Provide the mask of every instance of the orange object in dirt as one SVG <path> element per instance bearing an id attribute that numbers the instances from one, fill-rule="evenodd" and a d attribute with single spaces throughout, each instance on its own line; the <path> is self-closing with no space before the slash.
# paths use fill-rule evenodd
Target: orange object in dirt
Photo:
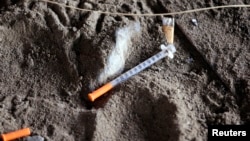
<path id="1" fill-rule="evenodd" d="M 30 128 L 25 128 L 15 131 L 5 134 L 2 134 L 1 136 L 3 141 L 9 141 L 23 137 L 28 136 L 32 133 L 31 132 Z"/>
<path id="2" fill-rule="evenodd" d="M 163 24 L 162 29 L 164 33 L 168 44 L 173 44 L 174 40 L 174 18 L 170 18 L 168 17 L 169 18 L 164 18 L 163 20 Z"/>
<path id="3" fill-rule="evenodd" d="M 93 92 L 88 94 L 88 99 L 93 102 L 94 100 L 95 102 L 95 98 L 96 99 L 104 94 L 114 87 L 111 83 L 108 83 L 106 84 L 100 88 L 95 91 L 93 91 Z"/>
<path id="4" fill-rule="evenodd" d="M 174 40 L 174 27 L 162 25 L 164 26 L 162 28 L 166 38 L 167 42 L 167 43 L 172 44 L 173 44 Z"/>

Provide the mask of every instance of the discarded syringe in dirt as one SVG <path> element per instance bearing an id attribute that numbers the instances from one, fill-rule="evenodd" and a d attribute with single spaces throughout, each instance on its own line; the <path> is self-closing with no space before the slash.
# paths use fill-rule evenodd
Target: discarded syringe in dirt
<path id="1" fill-rule="evenodd" d="M 161 46 L 162 51 L 156 54 L 138 65 L 124 73 L 115 79 L 109 82 L 100 88 L 88 94 L 88 96 L 89 100 L 93 102 L 96 99 L 104 94 L 110 90 L 114 87 L 123 82 L 147 68 L 155 63 L 160 60 L 167 56 L 172 59 L 176 50 L 173 44 L 173 36 L 174 22 L 173 18 L 165 18 L 163 21 L 163 30 L 165 34 L 167 41 L 168 45 L 167 46 L 163 44 Z"/>
<path id="2" fill-rule="evenodd" d="M 90 101 L 94 101 L 94 100 L 102 95 L 117 85 L 123 82 L 133 76 L 137 74 L 155 63 L 163 58 L 167 56 L 172 59 L 174 54 L 176 51 L 176 50 L 173 44 L 169 44 L 168 46 L 162 45 L 161 46 L 162 51 L 151 57 L 133 68 L 124 73 L 115 79 L 109 82 L 100 88 L 93 92 L 89 94 L 88 93 L 88 97 Z"/>

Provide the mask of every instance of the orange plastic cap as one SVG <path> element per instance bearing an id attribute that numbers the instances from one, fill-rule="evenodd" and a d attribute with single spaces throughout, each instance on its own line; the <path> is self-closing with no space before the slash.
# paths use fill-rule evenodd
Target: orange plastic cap
<path id="1" fill-rule="evenodd" d="M 88 99 L 93 102 L 94 100 L 95 102 L 95 98 L 96 99 L 104 94 L 108 91 L 113 88 L 113 85 L 110 83 L 108 83 L 106 84 L 100 88 L 91 93 L 88 94 Z"/>
<path id="2" fill-rule="evenodd" d="M 32 133 L 31 132 L 30 128 L 25 128 L 23 129 L 22 129 L 12 132 L 6 134 L 2 134 L 1 136 L 3 141 L 9 141 L 23 137 L 28 136 Z"/>

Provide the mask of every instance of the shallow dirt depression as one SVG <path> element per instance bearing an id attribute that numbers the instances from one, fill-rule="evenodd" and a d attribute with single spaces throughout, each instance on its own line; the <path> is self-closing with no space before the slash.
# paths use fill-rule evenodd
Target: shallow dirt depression
<path id="1" fill-rule="evenodd" d="M 177 49 L 174 60 L 164 59 L 115 88 L 93 103 L 87 101 L 86 96 L 93 88 L 98 88 L 101 84 L 95 82 L 97 77 L 106 65 L 108 56 L 116 43 L 116 30 L 138 21 L 141 27 L 140 33 L 133 37 L 129 46 L 129 53 L 126 59 L 124 70 L 131 68 L 160 51 L 159 46 L 165 40 L 161 28 L 162 17 L 136 17 L 103 15 L 93 12 L 84 12 L 66 8 L 36 0 L 1 0 L 0 6 L 0 132 L 4 133 L 24 127 L 31 127 L 33 135 L 40 135 L 48 141 L 53 140 L 70 141 L 97 140 L 144 140 L 181 141 L 207 140 L 207 126 L 215 124 L 250 124 L 250 78 L 249 73 L 250 52 L 249 48 L 250 40 L 250 9 L 242 8 L 220 9 L 174 16 L 176 21 L 175 32 L 175 45 Z M 231 0 L 220 2 L 216 0 L 210 0 L 193 3 L 186 0 L 172 2 L 168 0 L 130 0 L 125 2 L 121 0 L 55 0 L 62 3 L 80 8 L 117 12 L 142 13 L 158 13 L 229 4 L 250 4 L 248 0 Z M 191 19 L 197 19 L 197 26 L 192 23 Z M 108 81 L 116 76 L 112 76 Z"/>

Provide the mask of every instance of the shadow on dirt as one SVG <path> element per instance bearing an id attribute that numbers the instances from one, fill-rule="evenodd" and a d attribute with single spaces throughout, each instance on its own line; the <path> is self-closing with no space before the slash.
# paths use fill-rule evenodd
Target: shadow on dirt
<path id="1" fill-rule="evenodd" d="M 109 137 L 110 132 L 115 133 L 112 135 L 119 135 L 119 139 L 126 140 L 132 137 L 136 140 L 143 138 L 146 140 L 152 141 L 156 140 L 163 141 L 174 141 L 179 140 L 180 132 L 177 121 L 177 108 L 175 104 L 169 101 L 167 97 L 162 94 L 158 94 L 157 98 L 153 96 L 148 88 L 139 88 L 136 90 L 127 90 L 123 87 L 123 91 L 116 91 L 112 97 L 109 97 L 109 101 L 103 106 L 104 110 L 100 110 L 101 119 L 96 118 L 97 122 L 96 129 L 97 134 L 101 133 L 104 137 L 107 137 L 113 140 L 118 140 L 118 136 Z M 104 131 L 101 129 L 108 129 L 112 126 L 111 130 Z M 122 96 L 116 96 L 122 93 Z M 112 116 L 105 116 L 110 115 Z"/>
<path id="2" fill-rule="evenodd" d="M 160 95 L 158 99 L 155 99 L 151 94 L 146 91 L 142 90 L 137 94 L 139 98 L 138 99 L 134 104 L 134 105 L 130 107 L 134 107 L 133 110 L 134 113 L 137 113 L 138 117 L 139 117 L 137 123 L 142 130 L 146 132 L 145 133 L 144 135 L 146 140 L 152 141 L 156 140 L 163 141 L 174 141 L 178 140 L 180 132 L 177 125 L 175 121 L 176 120 L 176 116 L 177 108 L 175 104 L 170 102 L 169 101 L 167 97 L 163 95 Z"/>

